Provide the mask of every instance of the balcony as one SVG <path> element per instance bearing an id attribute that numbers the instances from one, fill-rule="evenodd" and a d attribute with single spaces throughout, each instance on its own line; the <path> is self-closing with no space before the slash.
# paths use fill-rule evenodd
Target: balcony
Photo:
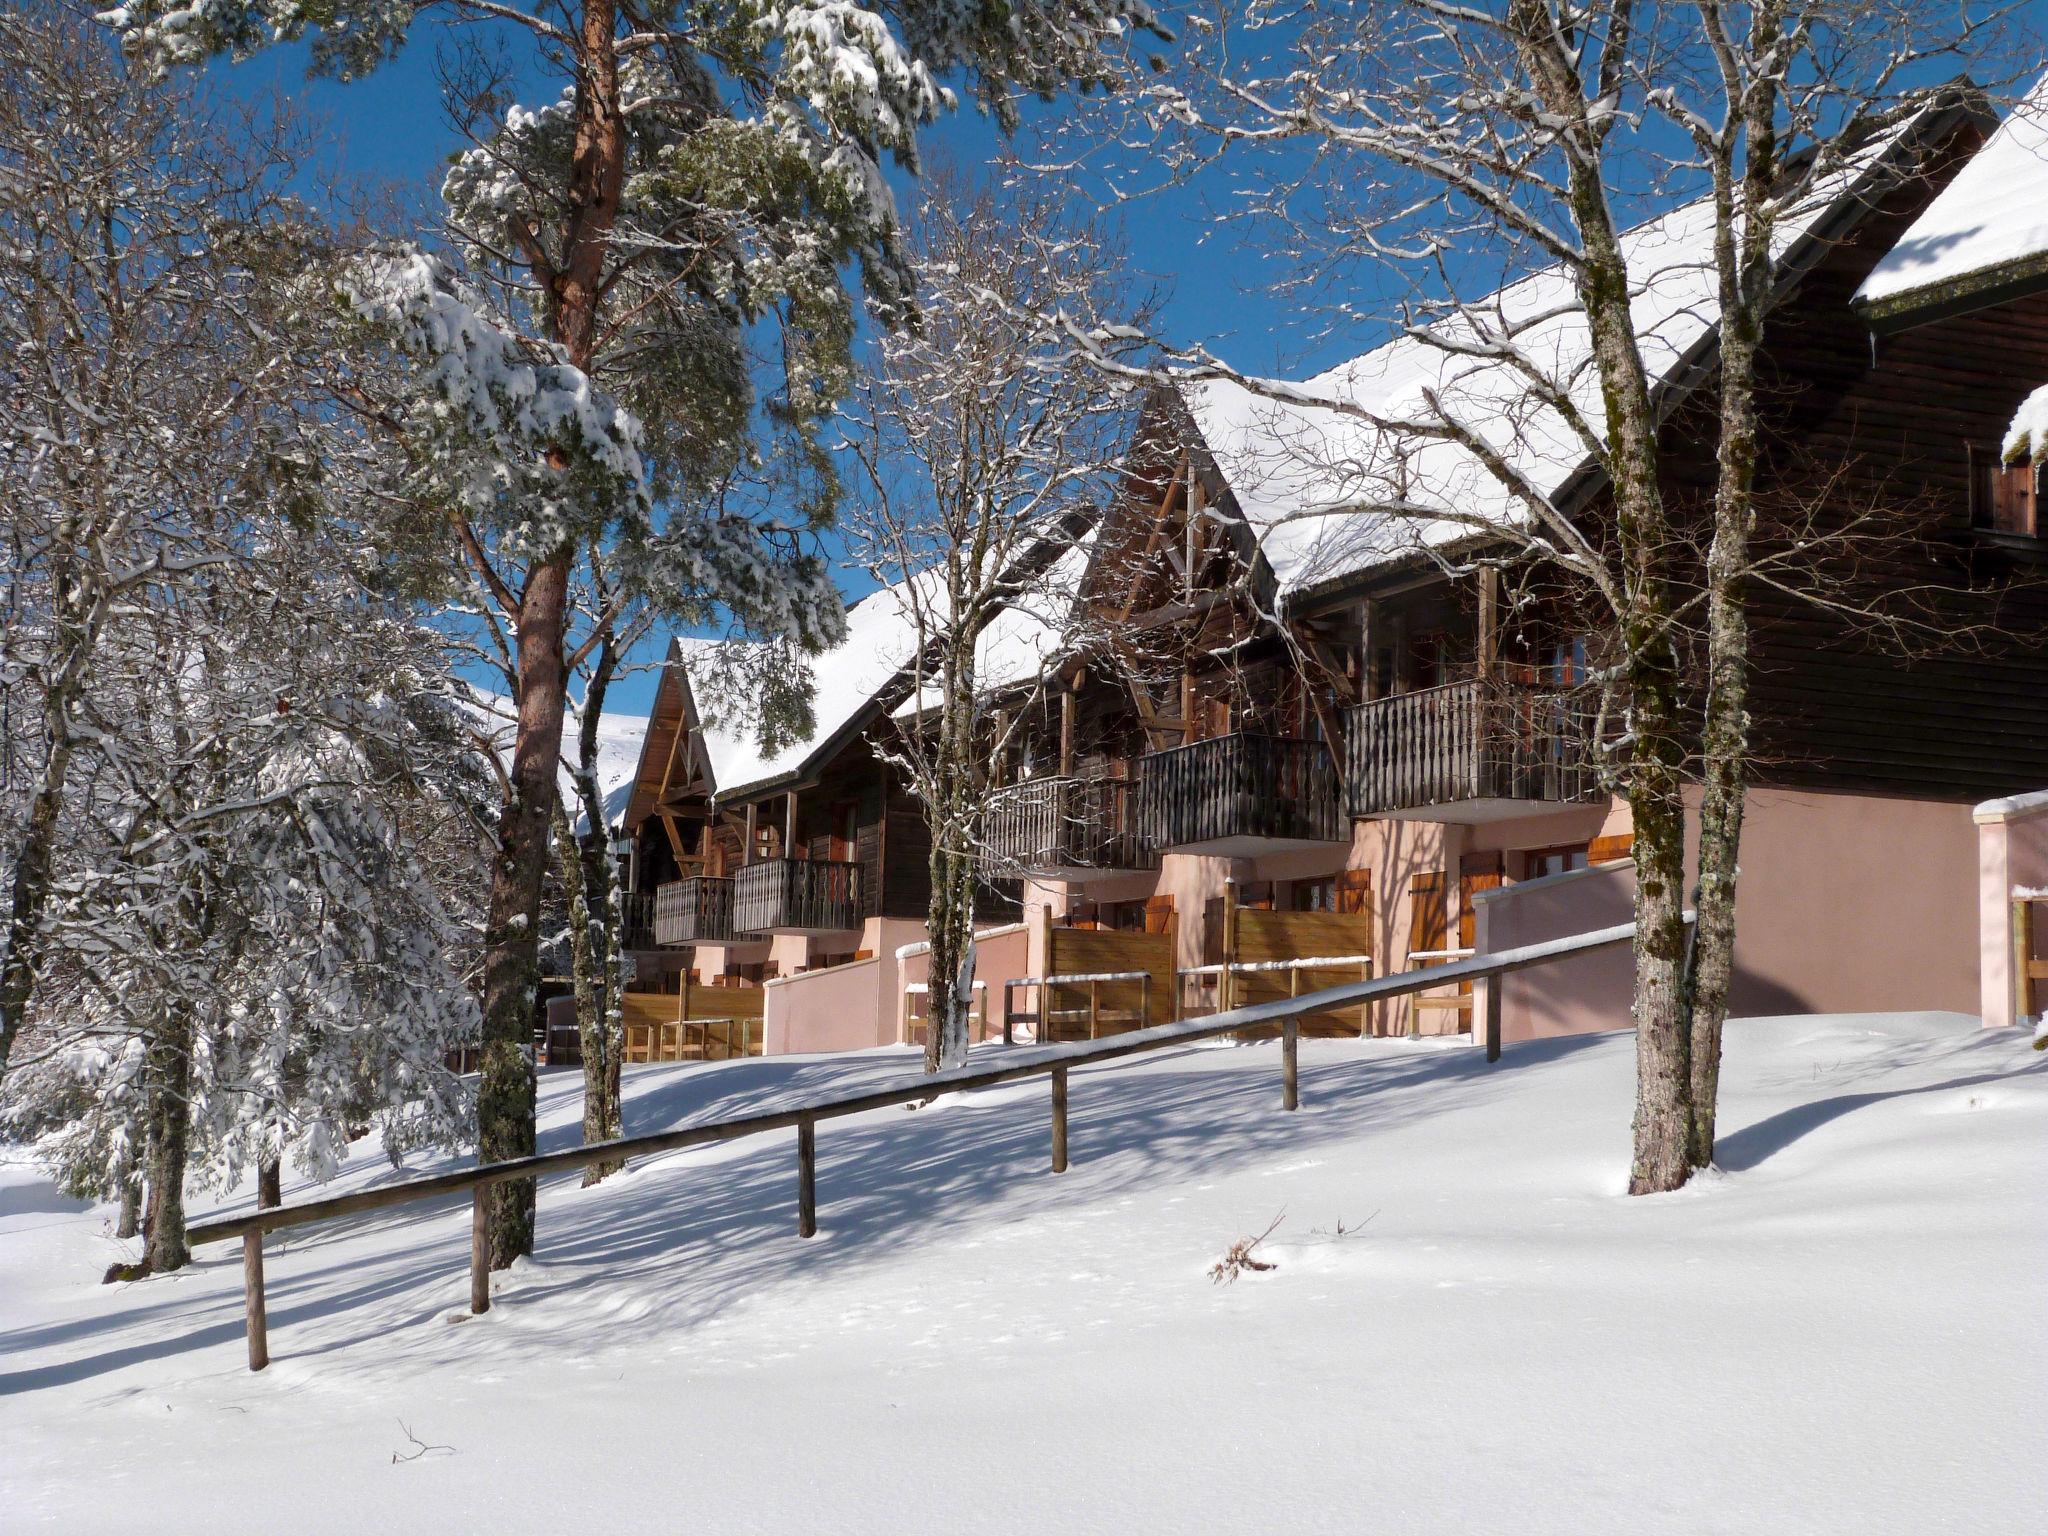
<path id="1" fill-rule="evenodd" d="M 1472 679 L 1353 706 L 1346 714 L 1345 784 L 1350 815 L 1471 824 L 1530 813 L 1546 805 L 1584 802 L 1601 792 L 1594 762 L 1592 705 L 1575 695 Z"/>
<path id="2" fill-rule="evenodd" d="M 865 916 L 863 867 L 856 863 L 769 858 L 742 867 L 732 882 L 734 893 L 733 922 L 746 933 L 823 933 L 859 929 Z"/>
<path id="3" fill-rule="evenodd" d="M 1198 741 L 1143 757 L 1137 822 L 1141 842 L 1146 849 L 1242 857 L 1343 841 L 1349 836 L 1341 806 L 1334 763 L 1323 742 L 1241 733 Z"/>
<path id="4" fill-rule="evenodd" d="M 1157 866 L 1157 858 L 1138 839 L 1137 786 L 1133 780 L 1104 777 L 1050 777 L 1018 783 L 993 794 L 983 823 L 980 864 L 984 875 L 995 879 L 1020 875 L 1065 878 L 1093 872 L 1139 870 Z"/>
<path id="5" fill-rule="evenodd" d="M 730 942 L 749 935 L 734 924 L 735 894 L 734 879 L 696 876 L 660 885 L 654 894 L 653 937 L 658 947 L 674 947 L 703 942 Z"/>

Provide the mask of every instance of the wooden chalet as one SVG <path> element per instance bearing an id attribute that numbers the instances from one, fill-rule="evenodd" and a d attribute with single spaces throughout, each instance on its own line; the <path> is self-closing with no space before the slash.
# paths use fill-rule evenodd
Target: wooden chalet
<path id="1" fill-rule="evenodd" d="M 1214 379 L 1157 391 L 1140 410 L 1122 486 L 1095 533 L 1081 592 L 1088 644 L 1041 687 L 982 828 L 988 875 L 1023 879 L 1013 973 L 1136 976 L 1032 1004 L 1040 1028 L 1062 1018 L 1107 1028 L 1104 985 L 1121 988 L 1117 1027 L 1626 921 L 1633 899 L 1631 811 L 1598 772 L 1601 736 L 1615 733 L 1594 680 L 1605 644 L 1589 605 L 1552 571 L 1500 559 L 1510 506 L 1494 478 L 1454 443 L 1366 431 L 1357 415 L 1282 404 Z M 1882 526 L 1882 556 L 1852 561 L 1868 591 L 1829 610 L 1760 580 L 1752 585 L 1754 764 L 1744 846 L 1738 1012 L 1975 1007 L 1978 987 L 1974 802 L 2048 782 L 2048 607 L 2035 470 L 2004 467 L 1997 446 L 2019 400 L 2048 379 L 2048 259 L 2000 254 L 1994 278 L 1886 286 L 1952 183 L 1994 208 L 1969 180 L 1995 120 L 1960 92 L 1862 151 L 1788 218 L 1779 303 L 1763 340 L 1766 422 L 1757 496 L 1792 541 Z M 902 1028 L 927 895 L 924 819 L 871 744 L 903 697 L 906 654 L 879 595 L 855 607 L 849 642 L 818 662 L 818 729 L 772 757 L 706 722 L 692 693 L 695 652 L 680 641 L 665 672 L 626 818 L 651 985 L 748 986 L 831 970 L 832 987 L 810 987 L 808 1050 L 907 1038 Z M 1697 205 L 1675 209 L 1627 235 L 1644 292 L 1638 317 L 1665 416 L 1663 490 L 1679 526 L 1704 526 L 1714 474 L 1712 223 Z M 1595 541 L 1605 536 L 1606 486 L 1516 379 L 1406 336 L 1307 384 L 1392 419 L 1419 379 L 1501 424 L 1500 452 Z M 1626 962 L 1614 957 L 1507 992 L 1509 1037 L 1625 1025 Z M 1473 999 L 1449 988 L 1326 1026 L 1348 1032 L 1447 1032 L 1468 1028 Z M 1542 316 L 1559 356 L 1585 344 L 1553 273 L 1536 273 L 1496 297 Z M 984 904 L 1003 950 L 1009 891 Z"/>
<path id="2" fill-rule="evenodd" d="M 1380 972 L 1436 963 L 1462 950 L 1627 919 L 1632 889 L 1630 809 L 1597 774 L 1598 692 L 1587 684 L 1603 642 L 1572 595 L 1536 570 L 1509 578 L 1475 558 L 1497 547 L 1467 521 L 1438 524 L 1349 509 L 1398 472 L 1402 496 L 1468 512 L 1502 495 L 1460 448 L 1363 440 L 1355 422 L 1257 398 L 1227 382 L 1190 383 L 1152 398 L 1138 426 L 1124 492 L 1099 536 L 1089 598 L 1117 641 L 1060 680 L 989 838 L 1066 922 L 1176 934 L 1178 967 L 1200 976 L 1234 951 L 1233 911 L 1349 912 L 1365 919 Z M 1991 119 L 1961 93 L 1866 151 L 1799 211 L 1762 357 L 1769 407 L 1759 500 L 1797 508 L 1808 536 L 1885 522 L 1880 599 L 1911 597 L 1907 624 L 1868 623 L 1753 583 L 1755 784 L 1745 841 L 1740 1011 L 1976 1006 L 1973 802 L 2048 782 L 2048 592 L 2031 579 L 2043 553 L 2034 470 L 2001 466 L 1996 447 L 2016 404 L 2048 374 L 2048 240 L 1975 287 L 1948 281 L 1926 308 L 1858 293 L 1984 142 Z M 1663 474 L 1674 517 L 1699 525 L 1714 478 L 1711 226 L 1697 207 L 1678 209 L 1629 236 L 1645 266 L 1661 262 L 1641 319 L 1652 355 L 1662 350 Z M 1557 451 L 1539 416 L 1475 369 L 1453 384 L 1514 422 L 1522 470 L 1598 536 L 1606 489 L 1590 462 Z M 1309 382 L 1383 412 L 1428 364 L 1402 339 Z M 1471 1001 L 1449 994 L 1377 1019 L 1382 1030 L 1465 1028 Z M 1531 1034 L 1585 1025 L 1584 1010 L 1525 998 L 1516 1026 Z"/>

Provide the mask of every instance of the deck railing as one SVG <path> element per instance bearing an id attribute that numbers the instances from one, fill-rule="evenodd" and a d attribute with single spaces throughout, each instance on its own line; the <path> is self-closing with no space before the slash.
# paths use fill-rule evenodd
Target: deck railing
<path id="1" fill-rule="evenodd" d="M 1356 705 L 1347 710 L 1344 772 L 1347 806 L 1352 816 L 1370 816 L 1488 799 L 1572 803 L 1598 793 L 1592 706 L 1579 695 L 1470 679 Z"/>
<path id="2" fill-rule="evenodd" d="M 742 867 L 734 878 L 734 924 L 748 933 L 780 931 L 840 931 L 860 928 L 865 916 L 862 865 L 850 862 L 769 858 Z"/>
<path id="3" fill-rule="evenodd" d="M 660 885 L 654 894 L 653 932 L 656 944 L 665 947 L 732 940 L 744 931 L 735 927 L 735 882 L 730 878 L 696 876 Z"/>
<path id="4" fill-rule="evenodd" d="M 1138 835 L 1136 782 L 1119 777 L 1059 776 L 1026 781 L 1001 789 L 991 796 L 982 831 L 980 860 L 984 873 L 991 876 L 1053 872 L 1078 869 L 1135 870 L 1157 866 L 1157 855 L 1145 849 Z"/>
<path id="5" fill-rule="evenodd" d="M 1038 1076 L 1051 1079 L 1051 1171 L 1063 1174 L 1068 1165 L 1068 1075 L 1071 1070 L 1274 1024 L 1281 1025 L 1282 1109 L 1298 1108 L 1298 1021 L 1302 1015 L 1362 1005 L 1456 982 L 1485 979 L 1484 1036 L 1488 1062 L 1500 1055 L 1501 989 L 1492 978 L 1633 941 L 1634 925 L 1626 924 L 1417 972 L 1406 972 L 1095 1040 L 1030 1049 L 1006 1049 L 992 1062 L 929 1075 L 909 1074 L 897 1085 L 814 1100 L 795 1108 L 749 1113 L 711 1122 L 454 1171 L 194 1225 L 186 1234 L 189 1245 L 240 1238 L 243 1250 L 249 1368 L 261 1371 L 268 1363 L 262 1244 L 263 1234 L 464 1192 L 472 1196 L 470 1309 L 481 1314 L 490 1307 L 486 1190 L 492 1185 L 794 1128 L 797 1132 L 798 1233 L 807 1239 L 816 1233 L 816 1123 Z"/>
<path id="6" fill-rule="evenodd" d="M 623 892 L 620 897 L 621 913 L 621 947 L 627 950 L 643 950 L 658 947 L 655 930 L 656 894 L 652 892 Z"/>
<path id="7" fill-rule="evenodd" d="M 1159 850 L 1241 839 L 1338 842 L 1346 835 L 1335 766 L 1323 742 L 1238 733 L 1195 742 L 1148 755 L 1142 759 L 1138 820 L 1140 839 L 1148 849 Z"/>

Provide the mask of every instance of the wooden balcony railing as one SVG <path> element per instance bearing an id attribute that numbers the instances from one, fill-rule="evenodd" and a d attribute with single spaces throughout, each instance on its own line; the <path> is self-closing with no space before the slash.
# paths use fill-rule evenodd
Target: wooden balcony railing
<path id="1" fill-rule="evenodd" d="M 643 950 L 658 947 L 655 931 L 656 894 L 651 892 L 623 892 L 621 896 L 621 948 L 628 950 Z"/>
<path id="2" fill-rule="evenodd" d="M 1209 844 L 1259 842 L 1336 842 L 1346 835 L 1334 763 L 1323 742 L 1241 733 L 1195 742 L 1148 755 L 1141 760 L 1138 823 L 1142 844 L 1151 851 Z"/>
<path id="3" fill-rule="evenodd" d="M 983 824 L 980 861 L 984 874 L 995 877 L 1074 870 L 1137 870 L 1156 866 L 1156 854 L 1144 847 L 1138 835 L 1136 783 L 1130 779 L 1102 777 L 1051 777 L 1017 783 L 992 796 Z"/>
<path id="4" fill-rule="evenodd" d="M 655 943 L 662 948 L 702 942 L 729 942 L 746 931 L 735 927 L 735 880 L 728 878 L 697 876 L 660 885 L 654 895 L 653 931 Z"/>
<path id="5" fill-rule="evenodd" d="M 1484 800 L 1570 802 L 1590 798 L 1599 791 L 1593 751 L 1592 705 L 1575 695 L 1470 679 L 1361 704 L 1346 711 L 1345 788 L 1350 815 L 1369 816 Z"/>
<path id="6" fill-rule="evenodd" d="M 734 925 L 746 932 L 820 932 L 859 929 L 865 916 L 863 869 L 858 863 L 771 858 L 743 866 L 734 877 Z"/>

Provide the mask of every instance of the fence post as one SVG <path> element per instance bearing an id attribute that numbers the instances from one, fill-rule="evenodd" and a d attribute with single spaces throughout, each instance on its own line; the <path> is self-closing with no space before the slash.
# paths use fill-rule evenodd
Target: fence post
<path id="1" fill-rule="evenodd" d="M 268 1363 L 261 1229 L 244 1233 L 245 1318 L 247 1334 L 249 1369 L 253 1372 L 264 1370 Z"/>
<path id="2" fill-rule="evenodd" d="M 1064 1173 L 1068 1165 L 1068 1091 L 1067 1068 L 1057 1067 L 1052 1070 L 1052 1170 L 1055 1174 Z"/>
<path id="3" fill-rule="evenodd" d="M 815 1158 L 815 1118 L 806 1115 L 798 1124 L 798 1164 L 799 1180 L 798 1197 L 800 1238 L 810 1238 L 816 1235 Z"/>
<path id="4" fill-rule="evenodd" d="M 2032 1011 L 2032 982 L 2031 977 L 2033 913 L 2032 903 L 2025 897 L 2013 900 L 2012 914 L 2014 1025 L 2023 1027 Z"/>
<path id="5" fill-rule="evenodd" d="M 1094 1041 L 1099 1035 L 1099 999 L 1100 982 L 1091 980 L 1089 984 L 1089 1038 Z"/>
<path id="6" fill-rule="evenodd" d="M 1298 1109 L 1298 1049 L 1299 1021 L 1297 1016 L 1290 1016 L 1282 1024 L 1283 1077 L 1283 1108 L 1289 1112 Z"/>
<path id="7" fill-rule="evenodd" d="M 1014 979 L 1005 979 L 1002 988 L 1002 1007 L 1003 1011 L 1002 1042 L 1006 1047 L 1014 1045 L 1013 999 Z"/>
<path id="8" fill-rule="evenodd" d="M 1361 1040 L 1368 1038 L 1370 1033 L 1370 1018 L 1371 1004 L 1366 1002 L 1359 1005 L 1359 1036 Z M 1361 982 L 1371 979 L 1371 960 L 1368 958 L 1361 962 Z"/>
<path id="9" fill-rule="evenodd" d="M 470 1309 L 473 1315 L 488 1311 L 490 1304 L 489 1277 L 489 1253 L 487 1207 L 488 1186 L 479 1184 L 473 1190 L 470 1296 Z"/>
<path id="10" fill-rule="evenodd" d="M 1504 976 L 1496 974 L 1481 979 L 1479 984 L 1484 990 L 1484 1023 L 1486 1058 L 1489 1063 L 1497 1062 L 1500 1058 L 1502 1046 L 1503 986 Z"/>
<path id="11" fill-rule="evenodd" d="M 1151 973 L 1148 971 L 1141 974 L 1141 1014 L 1140 1027 L 1145 1028 L 1150 1026 L 1150 1005 Z"/>

